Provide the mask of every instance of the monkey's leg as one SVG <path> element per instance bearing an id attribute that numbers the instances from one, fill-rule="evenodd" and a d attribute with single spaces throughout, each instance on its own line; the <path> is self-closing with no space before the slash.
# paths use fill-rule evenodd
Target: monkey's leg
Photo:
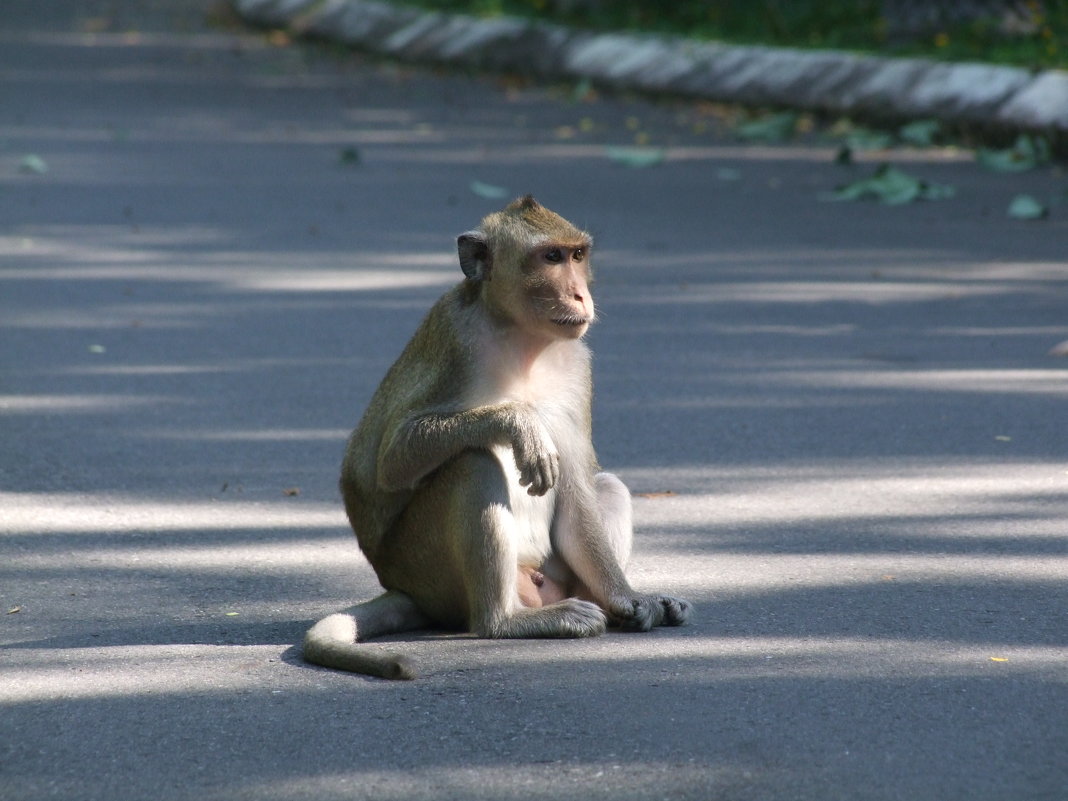
<path id="1" fill-rule="evenodd" d="M 595 475 L 595 486 L 598 506 L 604 526 L 607 542 L 613 553 L 619 566 L 625 571 L 630 559 L 633 542 L 632 503 L 630 491 L 622 481 L 614 474 L 603 472 Z"/>
<path id="2" fill-rule="evenodd" d="M 605 631 L 605 615 L 595 604 L 574 598 L 532 608 L 522 606 L 517 581 L 519 576 L 518 543 L 525 534 L 512 511 L 508 478 L 500 462 L 489 451 L 467 451 L 454 461 L 438 480 L 454 477 L 456 484 L 451 494 L 446 523 L 449 538 L 457 537 L 458 552 L 462 554 L 463 579 L 468 599 L 468 625 L 479 636 L 499 638 L 581 637 L 599 635 Z"/>
<path id="3" fill-rule="evenodd" d="M 554 529 L 554 543 L 558 551 L 546 566 L 546 574 L 560 575 L 560 563 L 574 575 L 572 592 L 578 597 L 594 601 L 607 611 L 613 623 L 630 630 L 645 631 L 659 625 L 681 625 L 689 615 L 689 602 L 673 597 L 657 594 L 647 595 L 634 592 L 626 581 L 624 571 L 629 561 L 633 540 L 631 492 L 616 475 L 608 473 L 599 473 L 594 476 L 593 487 L 597 520 L 592 520 L 580 511 L 588 505 L 581 502 L 563 503 Z"/>
<path id="4" fill-rule="evenodd" d="M 622 481 L 614 474 L 603 472 L 595 475 L 594 480 L 597 507 L 603 526 L 606 544 L 619 567 L 625 571 L 629 562 L 633 541 L 632 508 L 630 491 Z M 566 595 L 596 602 L 596 597 L 558 553 L 553 552 L 540 568 L 552 588 L 559 587 Z M 557 540 L 575 535 L 568 527 L 569 522 L 563 514 L 558 521 L 553 537 Z"/>

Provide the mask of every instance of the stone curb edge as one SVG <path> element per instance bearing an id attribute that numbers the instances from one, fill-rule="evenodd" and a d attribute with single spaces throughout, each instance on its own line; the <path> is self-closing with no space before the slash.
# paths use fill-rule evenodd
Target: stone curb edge
<path id="1" fill-rule="evenodd" d="M 1049 70 L 1036 73 L 1016 67 L 860 56 L 832 51 L 810 51 L 697 42 L 683 38 L 637 34 L 585 32 L 553 24 L 510 18 L 481 19 L 368 0 L 231 0 L 240 16 L 249 23 L 287 29 L 403 60 L 446 63 L 482 69 L 525 72 L 548 78 L 584 79 L 616 88 L 682 95 L 753 106 L 776 106 L 890 119 L 931 118 L 994 130 L 1044 133 L 1056 141 L 1068 138 L 1068 71 Z"/>

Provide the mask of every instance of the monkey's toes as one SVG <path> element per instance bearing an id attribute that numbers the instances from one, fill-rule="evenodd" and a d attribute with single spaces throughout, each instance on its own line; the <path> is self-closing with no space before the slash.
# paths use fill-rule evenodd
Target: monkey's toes
<path id="1" fill-rule="evenodd" d="M 662 625 L 674 626 L 683 625 L 687 620 L 691 611 L 691 605 L 685 600 L 667 596 L 661 596 L 659 599 L 664 611 L 664 617 Z"/>
<path id="2" fill-rule="evenodd" d="M 607 622 L 604 612 L 595 604 L 575 598 L 570 598 L 560 602 L 565 611 L 562 623 L 565 637 L 587 637 L 598 636 L 605 633 L 607 626 Z"/>
<path id="3" fill-rule="evenodd" d="M 614 621 L 623 631 L 646 632 L 659 624 L 663 614 L 658 605 L 647 598 L 630 598 L 615 602 L 611 606 L 611 611 Z"/>

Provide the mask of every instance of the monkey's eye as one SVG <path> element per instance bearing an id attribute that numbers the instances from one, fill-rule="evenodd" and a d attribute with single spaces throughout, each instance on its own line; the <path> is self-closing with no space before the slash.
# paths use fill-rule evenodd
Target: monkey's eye
<path id="1" fill-rule="evenodd" d="M 582 248 L 578 248 L 573 251 L 572 258 L 575 262 L 580 262 L 584 260 L 586 256 L 586 251 Z"/>
<path id="2" fill-rule="evenodd" d="M 544 256 L 545 260 L 551 263 L 561 263 L 563 260 L 563 255 L 560 249 L 554 248 L 547 251 Z"/>

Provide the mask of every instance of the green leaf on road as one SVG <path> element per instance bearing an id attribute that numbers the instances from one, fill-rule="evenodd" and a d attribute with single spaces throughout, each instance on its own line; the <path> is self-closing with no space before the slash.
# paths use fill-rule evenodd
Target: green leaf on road
<path id="1" fill-rule="evenodd" d="M 846 138 L 846 144 L 853 150 L 859 151 L 882 150 L 890 148 L 895 144 L 895 138 L 891 133 L 858 127 L 851 131 Z"/>
<path id="2" fill-rule="evenodd" d="M 19 171 L 23 173 L 36 174 L 44 174 L 48 172 L 48 166 L 44 159 L 34 154 L 29 154 L 22 159 L 19 165 Z"/>
<path id="3" fill-rule="evenodd" d="M 735 129 L 735 133 L 741 138 L 751 141 L 758 141 L 771 143 L 784 141 L 790 138 L 794 133 L 799 116 L 794 112 L 783 112 L 770 115 L 738 125 Z"/>
<path id="4" fill-rule="evenodd" d="M 903 205 L 918 200 L 935 200 L 953 197 L 956 191 L 950 186 L 929 183 L 890 165 L 884 164 L 879 166 L 875 173 L 870 177 L 858 180 L 838 188 L 831 196 L 831 200 L 852 201 L 868 198 L 874 198 L 887 205 Z"/>
<path id="5" fill-rule="evenodd" d="M 940 132 L 941 127 L 939 121 L 930 119 L 912 121 L 898 129 L 898 137 L 905 143 L 919 147 L 929 147 L 933 145 Z"/>
<path id="6" fill-rule="evenodd" d="M 1032 196 L 1025 194 L 1020 194 L 1013 198 L 1007 210 L 1007 214 L 1010 218 L 1024 220 L 1033 220 L 1045 218 L 1049 211 L 1048 207 Z"/>
<path id="7" fill-rule="evenodd" d="M 576 103 L 585 101 L 592 98 L 594 92 L 594 88 L 592 82 L 589 78 L 581 78 L 578 82 L 572 89 L 570 99 L 572 103 Z"/>
<path id="8" fill-rule="evenodd" d="M 977 162 L 988 169 L 1001 172 L 1021 172 L 1030 170 L 1048 162 L 1050 158 L 1050 145 L 1044 138 L 1022 134 L 1016 140 L 1012 147 L 1001 150 L 983 148 L 976 153 Z"/>
<path id="9" fill-rule="evenodd" d="M 341 149 L 339 156 L 339 160 L 342 165 L 351 166 L 359 164 L 361 160 L 360 151 L 354 146 L 349 146 Z"/>
<path id="10" fill-rule="evenodd" d="M 605 150 L 606 155 L 612 160 L 630 168 L 645 168 L 657 165 L 663 162 L 666 157 L 666 152 L 663 148 L 607 146 Z"/>
<path id="11" fill-rule="evenodd" d="M 481 198 L 490 199 L 503 199 L 507 197 L 509 193 L 506 188 L 481 182 L 481 181 L 474 180 L 469 183 L 469 187 L 470 191 Z"/>

